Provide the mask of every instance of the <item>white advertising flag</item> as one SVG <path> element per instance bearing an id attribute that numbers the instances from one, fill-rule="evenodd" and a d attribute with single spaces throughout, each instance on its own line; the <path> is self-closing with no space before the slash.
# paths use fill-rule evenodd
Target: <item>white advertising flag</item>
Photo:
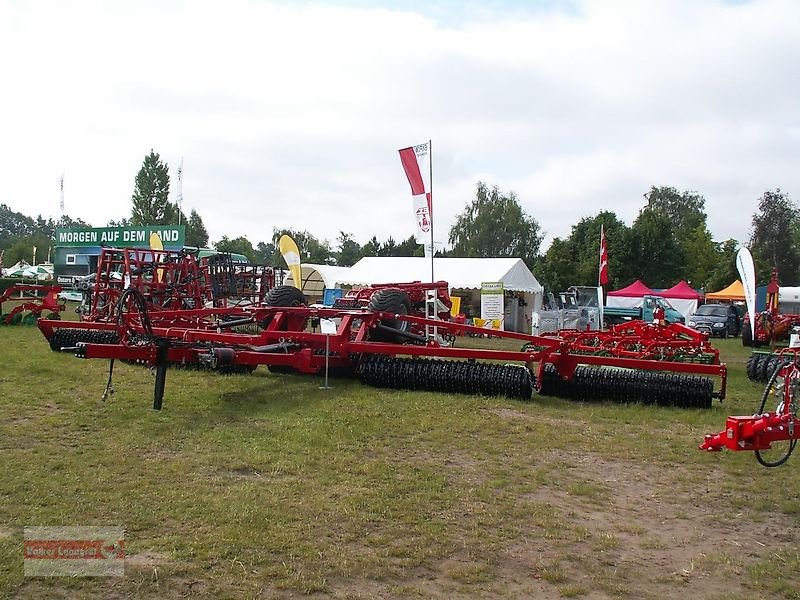
<path id="1" fill-rule="evenodd" d="M 432 207 L 430 172 L 430 149 L 428 143 L 418 145 L 399 150 L 401 161 L 411 188 L 416 229 L 415 240 L 421 244 L 430 244 L 432 221 L 431 223 Z"/>
<path id="2" fill-rule="evenodd" d="M 745 298 L 751 327 L 752 339 L 755 339 L 755 310 L 756 282 L 753 259 L 749 250 L 745 246 L 738 251 L 736 259 L 736 265 L 743 285 Z"/>

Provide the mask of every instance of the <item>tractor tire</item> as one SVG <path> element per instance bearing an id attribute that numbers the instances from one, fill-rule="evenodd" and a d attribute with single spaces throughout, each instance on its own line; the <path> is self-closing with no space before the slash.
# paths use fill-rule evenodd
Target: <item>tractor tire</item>
<path id="1" fill-rule="evenodd" d="M 769 378 L 772 372 L 768 372 L 771 360 L 773 358 L 771 355 L 763 354 L 761 358 L 756 369 L 756 373 L 757 379 L 755 380 L 764 384 Z"/>
<path id="2" fill-rule="evenodd" d="M 307 306 L 308 302 L 306 296 L 298 288 L 291 286 L 277 286 L 268 292 L 265 299 L 265 305 L 269 307 L 296 307 Z M 301 331 L 305 330 L 307 323 L 307 318 L 303 317 L 294 316 L 286 319 L 286 326 L 288 331 Z M 272 320 L 273 316 L 269 315 L 258 323 L 262 328 L 266 329 Z"/>
<path id="3" fill-rule="evenodd" d="M 746 365 L 746 369 L 747 375 L 749 380 L 754 381 L 756 380 L 756 369 L 761 355 L 757 354 L 751 354 L 747 361 Z"/>
<path id="4" fill-rule="evenodd" d="M 370 299 L 368 307 L 371 312 L 385 312 L 400 315 L 407 315 L 411 313 L 411 302 L 407 293 L 396 289 L 382 289 L 375 292 Z M 373 341 L 396 343 L 403 343 L 407 341 L 404 337 L 378 328 L 371 328 L 368 335 L 369 339 Z M 400 331 L 407 331 L 410 326 L 409 322 L 396 319 L 382 319 L 379 324 Z"/>
<path id="5" fill-rule="evenodd" d="M 278 286 L 271 289 L 267 294 L 265 301 L 266 305 L 272 307 L 286 307 L 307 306 L 307 298 L 300 290 L 293 286 Z"/>
<path id="6" fill-rule="evenodd" d="M 752 331 L 748 324 L 748 326 L 743 328 L 742 333 L 742 345 L 746 347 L 753 347 Z"/>
<path id="7" fill-rule="evenodd" d="M 766 378 L 764 382 L 765 383 L 769 381 L 774 371 L 782 366 L 782 362 L 780 358 L 776 356 L 773 356 L 769 358 L 766 370 Z"/>

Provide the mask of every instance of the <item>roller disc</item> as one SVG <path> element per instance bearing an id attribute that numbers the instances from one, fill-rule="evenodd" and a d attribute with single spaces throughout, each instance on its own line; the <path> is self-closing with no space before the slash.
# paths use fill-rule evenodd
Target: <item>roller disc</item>
<path id="1" fill-rule="evenodd" d="M 81 329 L 63 328 L 55 331 L 50 338 L 49 343 L 51 350 L 58 351 L 64 348 L 74 347 L 79 343 L 110 344 L 114 344 L 118 343 L 118 336 L 115 331 L 93 330 Z"/>
<path id="2" fill-rule="evenodd" d="M 504 396 L 529 400 L 533 389 L 533 379 L 527 368 L 517 365 L 505 365 L 468 361 L 457 361 L 434 359 L 389 357 L 381 355 L 363 355 L 356 368 L 356 375 L 362 382 L 372 386 L 399 389 L 437 391 L 449 393 L 477 394 L 488 396 Z"/>
<path id="3" fill-rule="evenodd" d="M 712 405 L 713 395 L 713 383 L 711 378 L 673 373 L 640 371 L 584 366 L 578 366 L 571 380 L 566 381 L 561 378 L 553 365 L 547 365 L 540 387 L 539 393 L 543 395 L 551 395 L 583 402 L 601 401 L 606 402 L 651 404 L 663 406 L 674 406 L 688 408 L 708 408 Z"/>

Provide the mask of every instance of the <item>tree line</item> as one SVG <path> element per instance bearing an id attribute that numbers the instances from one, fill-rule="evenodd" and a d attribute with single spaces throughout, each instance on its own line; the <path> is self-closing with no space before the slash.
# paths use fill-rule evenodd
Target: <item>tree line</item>
<path id="1" fill-rule="evenodd" d="M 711 291 L 721 289 L 739 277 L 734 262 L 740 244 L 734 238 L 716 242 L 708 228 L 704 196 L 694 191 L 680 191 L 670 186 L 653 187 L 644 195 L 645 201 L 632 225 L 626 225 L 613 211 L 603 210 L 574 224 L 568 236 L 555 238 L 543 254 L 540 249 L 544 234 L 537 220 L 523 209 L 516 194 L 478 181 L 474 197 L 468 200 L 450 229 L 447 248 L 437 249 L 436 256 L 465 257 L 521 257 L 547 289 L 557 291 L 572 285 L 597 285 L 601 226 L 606 234 L 610 273 L 609 289 L 623 287 L 640 278 L 654 288 L 670 287 L 683 278 L 694 287 Z M 411 236 L 398 242 L 391 237 L 382 241 L 374 236 L 361 245 L 350 233 L 341 231 L 333 243 L 309 232 L 274 228 L 270 239 L 253 243 L 245 236 L 223 236 L 212 245 L 219 251 L 241 253 L 253 262 L 274 265 L 282 264 L 277 242 L 284 233 L 294 237 L 305 262 L 349 266 L 367 256 L 423 256 L 423 247 Z M 779 269 L 782 284 L 800 283 L 800 210 L 787 194 L 778 189 L 767 191 L 757 200 L 752 217 L 749 245 L 755 261 L 759 284 L 767 281 L 773 266 Z M 178 205 L 169 201 L 170 180 L 168 167 L 152 149 L 135 177 L 129 215 L 109 222 L 109 226 L 186 224 L 186 246 L 208 247 L 210 237 L 199 214 L 193 208 L 187 217 Z M 64 215 L 58 220 L 28 217 L 0 203 L 0 248 L 5 266 L 32 257 L 32 246 L 43 249 L 52 246 L 56 227 L 91 226 L 84 221 Z"/>

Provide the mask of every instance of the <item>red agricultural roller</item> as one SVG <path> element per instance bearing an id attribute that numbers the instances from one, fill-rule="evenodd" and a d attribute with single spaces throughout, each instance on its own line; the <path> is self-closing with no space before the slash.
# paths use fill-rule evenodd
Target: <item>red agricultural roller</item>
<path id="1" fill-rule="evenodd" d="M 677 324 L 664 326 L 634 322 L 605 332 L 566 331 L 555 337 L 492 330 L 494 340 L 515 340 L 522 345 L 520 350 L 458 347 L 456 333 L 485 333 L 485 329 L 419 315 L 414 307 L 430 293 L 446 294 L 446 282 L 389 284 L 360 293 L 352 307 L 309 307 L 301 290 L 277 284 L 276 274 L 222 262 L 215 267 L 180 253 L 160 255 L 151 250 L 105 249 L 92 294 L 92 309 L 85 322 L 38 321 L 53 350 L 69 350 L 84 358 L 122 359 L 147 364 L 157 368 L 154 408 L 161 408 L 168 365 L 197 365 L 224 372 L 249 372 L 264 364 L 274 373 L 295 372 L 318 375 L 330 370 L 381 387 L 506 396 L 529 400 L 534 390 L 584 401 L 602 400 L 688 407 L 709 407 L 713 398 L 724 398 L 727 369 L 704 335 Z M 324 334 L 319 325 L 323 320 L 327 325 Z M 720 379 L 716 391 L 713 378 Z"/>

